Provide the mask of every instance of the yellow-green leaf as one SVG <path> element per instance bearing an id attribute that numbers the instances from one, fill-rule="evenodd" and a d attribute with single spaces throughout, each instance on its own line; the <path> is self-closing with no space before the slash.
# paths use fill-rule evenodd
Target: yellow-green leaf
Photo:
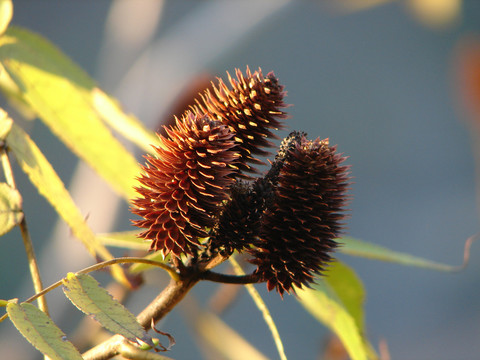
<path id="1" fill-rule="evenodd" d="M 12 126 L 13 122 L 13 121 L 4 110 L 0 108 L 0 141 L 4 141 L 10 130 Z"/>
<path id="2" fill-rule="evenodd" d="M 116 100 L 110 97 L 98 88 L 95 88 L 92 93 L 93 97 L 93 104 L 98 113 L 103 120 L 114 129 L 146 152 L 154 153 L 153 149 L 151 145 L 160 145 L 157 136 L 150 130 L 145 127 L 135 116 L 125 114 Z"/>
<path id="3" fill-rule="evenodd" d="M 13 124 L 12 128 L 8 135 L 6 140 L 9 148 L 14 154 L 21 168 L 28 176 L 33 185 L 37 188 L 41 195 L 45 197 L 69 226 L 76 237 L 83 242 L 92 255 L 97 255 L 106 260 L 114 258 L 105 247 L 99 243 L 91 229 L 87 225 L 81 213 L 74 203 L 69 193 L 51 165 L 28 135 L 19 127 Z M 125 284 L 129 284 L 120 265 L 113 265 L 112 271 L 117 280 L 121 281 Z"/>
<path id="4" fill-rule="evenodd" d="M 318 320 L 326 326 L 338 336 L 352 360 L 367 360 L 369 352 L 367 344 L 362 335 L 362 331 L 358 326 L 354 317 L 348 311 L 340 299 L 326 282 L 321 279 L 317 279 L 317 284 L 313 285 L 311 289 L 296 289 L 298 297 L 297 298 L 304 307 Z"/>
<path id="5" fill-rule="evenodd" d="M 347 311 L 353 318 L 361 331 L 365 331 L 364 324 L 364 311 L 365 291 L 362 282 L 353 269 L 338 260 L 329 265 L 328 269 L 322 278 L 331 288 L 342 303 Z"/>
<path id="6" fill-rule="evenodd" d="M 1 35 L 5 32 L 9 25 L 13 15 L 13 5 L 11 0 L 0 0 L 0 35 Z"/>
<path id="7" fill-rule="evenodd" d="M 266 360 L 267 358 L 230 327 L 219 318 L 212 313 L 204 312 L 197 317 L 195 323 L 195 327 L 200 336 L 219 352 L 227 359 L 234 360 L 243 360 L 247 359 L 252 360 Z"/>
<path id="8" fill-rule="evenodd" d="M 245 286 L 250 296 L 254 302 L 256 306 L 262 314 L 263 318 L 271 333 L 278 351 L 280 359 L 284 360 L 288 359 L 287 358 L 284 351 L 284 347 L 277 328 L 273 319 L 265 303 L 258 292 L 252 284 L 246 284 Z M 235 273 L 238 275 L 245 275 L 245 273 L 239 264 L 232 255 L 229 259 L 234 268 Z"/>
<path id="9" fill-rule="evenodd" d="M 1 299 L 0 300 L 0 307 L 5 307 L 9 302 L 9 301 Z"/>
<path id="10" fill-rule="evenodd" d="M 22 335 L 37 349 L 52 360 L 82 360 L 82 356 L 70 341 L 66 340 L 66 336 L 54 323 L 48 316 L 32 304 L 26 303 L 18 304 L 10 301 L 7 305 L 7 311 L 9 318 Z"/>
<path id="11" fill-rule="evenodd" d="M 195 334 L 200 338 L 198 342 L 208 345 L 221 355 L 221 359 L 236 360 L 264 360 L 269 359 L 264 355 L 227 324 L 214 314 L 199 307 L 191 295 L 183 304 L 185 319 L 195 330 Z"/>
<path id="12" fill-rule="evenodd" d="M 22 221 L 23 217 L 22 204 L 22 199 L 20 193 L 15 189 L 11 188 L 8 184 L 4 183 L 0 183 L 0 236 L 1 236 L 8 232 Z"/>
<path id="13" fill-rule="evenodd" d="M 97 234 L 97 238 L 103 245 L 108 246 L 124 248 L 136 250 L 144 250 L 146 251 L 150 249 L 150 242 L 145 241 L 145 240 L 137 237 L 138 231 L 126 231 L 124 232 L 117 232 L 113 233 Z"/>
<path id="14" fill-rule="evenodd" d="M 400 252 L 394 251 L 378 245 L 349 237 L 344 237 L 338 240 L 342 245 L 339 249 L 340 252 L 350 255 L 363 257 L 383 261 L 401 264 L 402 265 L 411 266 L 449 272 L 457 270 L 458 267 L 432 261 L 419 257 Z"/>
<path id="15" fill-rule="evenodd" d="M 84 160 L 116 190 L 128 200 L 136 196 L 133 187 L 136 183 L 136 177 L 140 170 L 136 160 L 112 134 L 101 119 L 94 104 L 94 97 L 97 90 L 95 82 L 74 63 L 52 44 L 42 37 L 26 30 L 15 27 L 9 27 L 4 36 L 0 37 L 0 62 L 10 78 L 19 87 L 23 99 L 39 116 L 46 125 L 78 156 Z"/>
<path id="16" fill-rule="evenodd" d="M 136 317 L 110 295 L 106 290 L 102 288 L 94 278 L 84 274 L 76 275 L 70 272 L 63 281 L 63 289 L 65 294 L 75 306 L 85 313 L 96 319 L 103 327 L 132 341 L 140 340 L 154 347 L 151 337 L 147 334 L 142 326 L 137 322 Z"/>
<path id="17" fill-rule="evenodd" d="M 163 253 L 162 255 L 161 249 L 157 251 L 152 253 L 144 257 L 145 259 L 152 260 L 165 263 L 169 263 L 168 262 L 170 258 L 170 255 L 168 255 L 164 258 Z M 156 267 L 148 264 L 136 263 L 129 268 L 129 272 L 133 274 L 137 274 L 144 271 L 154 268 Z"/>

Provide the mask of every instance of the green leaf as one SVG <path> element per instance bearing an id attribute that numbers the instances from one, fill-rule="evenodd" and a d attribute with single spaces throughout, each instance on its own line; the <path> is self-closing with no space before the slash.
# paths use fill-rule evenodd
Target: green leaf
<path id="1" fill-rule="evenodd" d="M 137 250 L 143 250 L 148 251 L 150 248 L 150 244 L 151 243 L 137 237 L 138 231 L 126 231 L 124 232 L 109 233 L 101 234 L 97 234 L 97 238 L 99 242 L 106 246 L 110 246 L 130 249 Z"/>
<path id="2" fill-rule="evenodd" d="M 364 323 L 364 310 L 365 292 L 363 284 L 360 279 L 356 274 L 355 271 L 345 264 L 339 261 L 335 261 L 329 265 L 328 270 L 322 278 L 325 282 L 333 291 L 344 306 L 346 310 L 353 318 L 358 327 L 362 332 L 365 330 Z"/>
<path id="3" fill-rule="evenodd" d="M 99 286 L 98 282 L 91 276 L 83 274 L 76 275 L 70 272 L 63 281 L 63 289 L 65 294 L 75 306 L 85 313 L 96 319 L 103 327 L 132 341 L 140 340 L 154 347 L 151 337 L 147 334 L 142 326 L 137 322 L 136 317 L 110 295 L 106 290 Z"/>
<path id="4" fill-rule="evenodd" d="M 47 160 L 36 145 L 22 129 L 14 124 L 6 139 L 8 146 L 14 154 L 21 168 L 28 176 L 33 185 L 37 188 L 41 195 L 45 197 L 69 226 L 76 237 L 83 242 L 92 255 L 98 255 L 106 260 L 114 258 L 107 249 L 97 241 L 94 234 L 85 222 L 81 213 L 74 203 L 63 183 Z M 116 279 L 125 284 L 129 284 L 120 265 L 113 265 L 112 271 Z"/>
<path id="5" fill-rule="evenodd" d="M 21 222 L 23 218 L 22 203 L 22 199 L 20 193 L 15 189 L 11 188 L 8 184 L 4 183 L 0 183 L 0 236 L 4 235 Z"/>
<path id="6" fill-rule="evenodd" d="M 424 268 L 441 271 L 450 272 L 458 270 L 458 266 L 453 266 L 432 261 L 400 252 L 390 250 L 384 247 L 371 243 L 349 237 L 344 237 L 338 240 L 342 245 L 339 249 L 340 252 L 350 255 L 363 257 L 383 261 L 401 264 L 403 265 Z"/>
<path id="7" fill-rule="evenodd" d="M 313 285 L 311 289 L 296 289 L 297 298 L 300 302 L 313 316 L 327 327 L 338 336 L 352 360 L 367 360 L 369 357 L 369 349 L 367 344 L 362 335 L 362 331 L 357 324 L 355 317 L 350 314 L 338 295 L 332 287 L 322 279 L 318 279 L 316 284 Z"/>
<path id="8" fill-rule="evenodd" d="M 162 252 L 161 254 L 161 250 L 156 251 L 156 252 L 149 254 L 143 258 L 146 258 L 144 259 L 152 260 L 165 263 L 169 263 L 168 262 L 170 258 L 170 255 L 168 255 L 164 258 Z M 136 263 L 129 268 L 129 272 L 133 274 L 137 274 L 144 271 L 154 268 L 156 267 L 148 264 Z"/>
<path id="9" fill-rule="evenodd" d="M 9 25 L 13 15 L 13 5 L 11 0 L 0 0 L 0 35 L 1 35 L 5 32 Z"/>
<path id="10" fill-rule="evenodd" d="M 246 284 L 245 286 L 250 296 L 253 300 L 255 304 L 262 314 L 263 318 L 269 329 L 271 333 L 278 351 L 280 359 L 284 360 L 288 359 L 287 358 L 284 351 L 284 347 L 277 328 L 271 315 L 265 303 L 258 292 L 252 284 Z M 245 275 L 245 273 L 237 261 L 236 261 L 232 255 L 229 259 L 237 275 Z"/>
<path id="11" fill-rule="evenodd" d="M 38 114 L 41 119 L 74 153 L 85 161 L 119 193 L 127 199 L 135 197 L 136 193 L 133 187 L 137 183 L 136 176 L 141 172 L 136 160 L 112 134 L 102 121 L 94 104 L 94 99 L 97 89 L 93 80 L 52 44 L 40 36 L 23 29 L 15 27 L 9 27 L 4 36 L 0 38 L 0 61 L 9 76 L 20 90 L 24 101 Z"/>
<path id="12" fill-rule="evenodd" d="M 17 304 L 10 301 L 7 305 L 7 311 L 9 318 L 22 335 L 37 349 L 52 360 L 82 360 L 82 356 L 70 341 L 66 340 L 65 334 L 60 330 L 48 316 L 32 304 L 26 303 Z"/>
<path id="13" fill-rule="evenodd" d="M 235 360 L 242 360 L 246 359 L 253 360 L 266 360 L 267 358 L 249 343 L 240 335 L 215 315 L 207 312 L 202 312 L 197 318 L 195 322 L 195 327 L 200 336 L 208 343 L 223 355 L 226 359 Z"/>
<path id="14" fill-rule="evenodd" d="M 95 88 L 93 92 L 93 103 L 94 107 L 102 119 L 109 125 L 116 130 L 126 138 L 137 145 L 139 148 L 144 150 L 145 152 L 154 153 L 153 149 L 151 145 L 160 145 L 157 136 L 152 131 L 148 129 L 133 115 L 125 115 L 117 101 L 110 97 L 98 88 Z"/>
<path id="15" fill-rule="evenodd" d="M 211 312 L 201 309 L 191 295 L 188 300 L 183 303 L 183 314 L 185 319 L 195 330 L 195 335 L 199 337 L 199 341 L 202 345 L 207 344 L 222 356 L 214 357 L 231 360 L 264 360 L 269 359 L 264 355 L 227 324 L 217 316 Z M 208 358 L 215 358 L 210 355 Z"/>
<path id="16" fill-rule="evenodd" d="M 10 130 L 12 126 L 13 122 L 13 121 L 4 110 L 0 108 L 0 141 L 4 141 Z"/>
<path id="17" fill-rule="evenodd" d="M 9 302 L 9 301 L 1 299 L 0 300 L 0 307 L 5 307 Z"/>

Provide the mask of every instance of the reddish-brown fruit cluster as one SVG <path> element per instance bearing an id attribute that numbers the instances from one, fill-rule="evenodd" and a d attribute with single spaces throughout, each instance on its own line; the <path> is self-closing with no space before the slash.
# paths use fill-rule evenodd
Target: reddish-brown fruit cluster
<path id="1" fill-rule="evenodd" d="M 135 189 L 143 197 L 133 200 L 132 212 L 144 219 L 133 221 L 134 225 L 147 229 L 138 236 L 148 240 L 152 240 L 151 249 L 161 250 L 165 256 L 170 253 L 178 257 L 182 254 L 193 255 L 200 244 L 199 238 L 206 236 L 206 228 L 213 228 L 224 201 L 229 198 L 229 189 L 235 180 L 231 176 L 234 169 L 230 166 L 237 161 L 239 155 L 235 148 L 234 134 L 227 126 L 216 120 L 212 120 L 208 115 L 200 115 L 194 112 L 188 112 L 181 119 L 177 119 L 174 127 L 166 129 L 167 137 L 159 136 L 159 145 L 154 147 L 156 151 L 156 157 L 146 155 L 147 165 L 143 166 L 143 173 L 139 179 L 142 186 Z"/>
<path id="2" fill-rule="evenodd" d="M 212 244 L 214 248 L 224 252 L 229 255 L 235 251 L 242 251 L 256 241 L 260 227 L 260 223 L 264 207 L 261 203 L 263 200 L 263 194 L 258 194 L 255 188 L 253 188 L 245 183 L 240 182 L 232 188 L 231 199 L 224 208 L 214 232 L 212 239 Z"/>
<path id="3" fill-rule="evenodd" d="M 244 173 L 257 171 L 249 164 L 261 163 L 255 156 L 267 154 L 265 148 L 272 145 L 267 139 L 274 137 L 272 130 L 282 127 L 279 120 L 286 118 L 283 87 L 271 72 L 265 78 L 260 69 L 252 73 L 247 67 L 246 76 L 236 69 L 236 80 L 228 75 L 230 88 L 221 80 L 203 93 L 196 103 L 173 127 L 165 128 L 166 136 L 159 135 L 159 144 L 155 148 L 157 156 L 146 156 L 147 162 L 139 179 L 141 186 L 136 189 L 141 196 L 133 201 L 132 212 L 142 217 L 134 225 L 146 229 L 138 236 L 152 241 L 151 248 L 179 258 L 183 253 L 201 259 L 211 259 L 213 254 L 229 255 L 235 250 L 248 252 L 256 269 L 252 277 L 267 282 L 268 290 L 276 289 L 281 295 L 295 291 L 295 287 L 309 286 L 328 264 L 342 229 L 349 182 L 348 166 L 341 165 L 345 158 L 326 140 L 309 141 L 304 133 L 294 131 L 282 143 L 268 173 L 252 182 L 242 182 L 241 177 L 249 177 Z M 206 247 L 204 251 L 198 251 L 202 246 Z"/>
<path id="4" fill-rule="evenodd" d="M 258 241 L 249 251 L 254 257 L 251 262 L 257 266 L 256 272 L 267 285 L 268 290 L 276 289 L 281 295 L 294 291 L 293 285 L 300 288 L 314 281 L 315 274 L 320 274 L 331 259 L 330 253 L 336 248 L 337 244 L 334 239 L 338 237 L 342 228 L 343 211 L 347 200 L 346 192 L 349 180 L 348 167 L 340 164 L 346 159 L 336 152 L 336 147 L 329 147 L 328 139 L 309 141 L 301 135 L 286 152 L 282 167 L 279 172 L 272 203 L 264 213 Z"/>
<path id="5" fill-rule="evenodd" d="M 269 154 L 262 148 L 274 146 L 267 138 L 276 138 L 270 130 L 282 128 L 282 124 L 278 121 L 287 117 L 286 113 L 280 109 L 287 107 L 283 100 L 285 95 L 284 88 L 271 71 L 265 78 L 260 69 L 252 73 L 247 66 L 245 77 L 240 70 L 236 69 L 236 80 L 227 73 L 231 89 L 219 78 L 217 86 L 212 83 L 213 91 L 207 90 L 201 95 L 201 100 L 197 100 L 196 111 L 209 114 L 228 125 L 235 134 L 235 140 L 238 144 L 238 150 L 241 155 L 240 160 L 237 165 L 241 171 L 253 173 L 257 171 L 248 163 L 263 164 L 254 156 Z"/>

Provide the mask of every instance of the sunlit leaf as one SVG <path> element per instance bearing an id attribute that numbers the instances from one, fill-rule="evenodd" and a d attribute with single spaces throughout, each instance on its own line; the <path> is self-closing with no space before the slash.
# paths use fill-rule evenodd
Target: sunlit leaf
<path id="1" fill-rule="evenodd" d="M 338 336 L 352 360 L 367 360 L 369 352 L 367 344 L 363 338 L 361 329 L 358 327 L 355 319 L 347 310 L 340 299 L 329 285 L 321 279 L 317 279 L 317 284 L 313 285 L 311 289 L 296 289 L 298 297 L 297 298 L 304 307 L 318 320 Z"/>
<path id="2" fill-rule="evenodd" d="M 121 134 L 146 152 L 154 153 L 151 144 L 160 145 L 157 136 L 143 125 L 134 115 L 126 115 L 121 108 L 117 101 L 113 99 L 96 87 L 92 93 L 94 107 L 97 111 L 102 119 Z"/>
<path id="3" fill-rule="evenodd" d="M 340 252 L 350 255 L 358 256 L 383 261 L 396 263 L 404 265 L 424 268 L 441 271 L 446 271 L 448 272 L 457 270 L 459 267 L 439 263 L 404 253 L 390 250 L 384 247 L 371 243 L 349 237 L 345 237 L 338 240 L 343 244 L 339 249 Z"/>
<path id="4" fill-rule="evenodd" d="M 9 301 L 1 299 L 0 300 L 0 307 L 5 307 L 9 302 Z"/>
<path id="5" fill-rule="evenodd" d="M 0 108 L 0 141 L 6 140 L 5 139 L 9 132 L 12 126 L 13 122 L 13 121 L 4 110 Z"/>
<path id="6" fill-rule="evenodd" d="M 28 176 L 30 180 L 40 193 L 47 199 L 57 212 L 71 228 L 73 233 L 86 247 L 90 251 L 92 255 L 98 255 L 106 260 L 112 259 L 113 257 L 104 246 L 97 241 L 92 231 L 85 222 L 81 213 L 74 203 L 69 193 L 51 165 L 28 135 L 19 127 L 13 124 L 12 128 L 8 135 L 6 140 L 9 148 L 14 154 L 21 168 Z M 119 265 L 115 265 L 111 268 L 116 279 L 128 284 L 123 271 Z"/>
<path id="7" fill-rule="evenodd" d="M 273 319 L 265 303 L 258 292 L 252 284 L 245 285 L 249 294 L 253 300 L 255 304 L 260 311 L 271 333 L 278 351 L 280 359 L 284 360 L 288 359 L 287 358 L 284 351 L 284 347 L 277 328 Z M 230 261 L 232 264 L 237 275 L 245 275 L 243 270 L 238 263 L 233 257 L 230 257 Z"/>
<path id="8" fill-rule="evenodd" d="M 133 188 L 136 183 L 139 167 L 134 157 L 116 139 L 102 121 L 94 105 L 94 94 L 97 88 L 93 80 L 54 46 L 42 37 L 26 30 L 15 27 L 9 27 L 4 36 L 0 38 L 0 61 L 8 75 L 20 89 L 23 99 L 39 116 L 46 125 L 78 156 L 84 160 L 116 190 L 127 199 L 137 196 Z"/>
<path id="9" fill-rule="evenodd" d="M 365 291 L 362 283 L 360 279 L 352 269 L 340 261 L 335 261 L 329 265 L 328 270 L 322 278 L 331 288 L 342 303 L 349 314 L 353 317 L 358 328 L 362 331 L 364 331 L 364 311 Z"/>
<path id="10" fill-rule="evenodd" d="M 195 330 L 195 334 L 200 338 L 199 341 L 202 345 L 208 345 L 217 352 L 222 355 L 221 359 L 236 360 L 264 360 L 269 359 L 264 355 L 227 324 L 222 321 L 219 317 L 212 313 L 201 309 L 191 296 L 184 304 L 184 310 L 185 319 Z"/>
<path id="11" fill-rule="evenodd" d="M 144 257 L 145 259 L 157 261 L 159 262 L 168 263 L 171 255 L 166 255 L 168 256 L 164 258 L 163 253 L 162 255 L 161 249 L 157 251 L 152 253 Z M 134 263 L 129 269 L 129 273 L 135 274 L 151 269 L 155 268 L 155 266 L 147 264 L 138 263 Z"/>
<path id="12" fill-rule="evenodd" d="M 13 15 L 13 5 L 11 0 L 0 0 L 0 35 L 1 35 L 5 32 L 9 25 Z"/>
<path id="13" fill-rule="evenodd" d="M 96 320 L 104 327 L 114 333 L 119 334 L 132 341 L 140 340 L 154 347 L 151 337 L 147 334 L 142 326 L 137 322 L 136 317 L 117 301 L 103 288 L 98 283 L 92 276 L 82 274 L 76 275 L 70 272 L 63 281 L 63 289 L 65 294 L 75 306 L 85 313 L 91 316 Z"/>
<path id="14" fill-rule="evenodd" d="M 66 336 L 54 323 L 48 316 L 32 304 L 26 303 L 18 304 L 10 301 L 7 305 L 7 311 L 9 318 L 22 335 L 37 349 L 52 360 L 82 360 L 82 356 L 70 341 L 66 340 Z"/>
<path id="15" fill-rule="evenodd" d="M 146 250 L 146 251 L 150 249 L 150 243 L 142 239 L 138 238 L 138 231 L 127 231 L 123 232 L 109 233 L 101 234 L 97 234 L 97 238 L 103 245 L 108 246 L 124 248 L 136 250 Z"/>
<path id="16" fill-rule="evenodd" d="M 227 359 L 236 360 L 242 360 L 246 359 L 253 360 L 266 360 L 267 358 L 251 345 L 247 341 L 215 315 L 211 313 L 203 312 L 196 320 L 195 327 L 204 340 L 205 340 L 218 351 Z"/>
<path id="17" fill-rule="evenodd" d="M 1 236 L 8 232 L 22 221 L 23 217 L 22 204 L 22 199 L 20 193 L 15 189 L 11 188 L 8 184 L 4 183 L 0 183 L 0 236 Z"/>

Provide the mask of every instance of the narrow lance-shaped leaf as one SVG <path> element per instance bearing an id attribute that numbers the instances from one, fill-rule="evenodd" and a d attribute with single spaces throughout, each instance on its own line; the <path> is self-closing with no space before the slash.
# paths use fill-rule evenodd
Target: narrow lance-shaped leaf
<path id="1" fill-rule="evenodd" d="M 63 281 L 63 289 L 65 294 L 75 306 L 77 306 L 80 310 L 96 319 L 103 327 L 132 341 L 140 340 L 154 347 L 152 339 L 145 331 L 143 327 L 137 322 L 136 317 L 110 295 L 106 290 L 102 288 L 94 278 L 84 274 L 76 275 L 70 272 Z"/>
<path id="2" fill-rule="evenodd" d="M 10 301 L 7 305 L 7 311 L 9 318 L 22 335 L 37 349 L 52 360 L 82 360 L 82 356 L 70 341 L 66 340 L 66 336 L 54 323 L 48 316 L 32 304 L 26 303 L 18 304 Z"/>
<path id="3" fill-rule="evenodd" d="M 85 222 L 81 213 L 74 203 L 69 193 L 51 165 L 28 135 L 19 127 L 13 124 L 12 128 L 6 139 L 8 146 L 14 154 L 23 171 L 29 176 L 30 180 L 40 193 L 47 199 L 57 212 L 71 228 L 75 236 L 84 243 L 86 247 L 93 255 L 97 254 L 105 260 L 114 258 L 105 247 L 97 241 L 92 231 Z M 129 284 L 120 265 L 114 265 L 112 268 L 113 273 L 117 280 L 121 281 L 125 284 Z"/>
<path id="4" fill-rule="evenodd" d="M 258 292 L 252 284 L 246 284 L 245 286 L 250 296 L 254 302 L 256 306 L 262 314 L 265 322 L 267 325 L 271 333 L 278 351 L 280 359 L 285 360 L 287 359 L 286 355 L 285 355 L 283 343 L 280 337 L 280 335 L 273 319 L 265 303 Z M 245 275 L 245 273 L 238 262 L 237 262 L 233 256 L 229 259 L 237 275 Z"/>
<path id="5" fill-rule="evenodd" d="M 458 267 L 432 261 L 419 257 L 400 252 L 394 251 L 378 245 L 364 241 L 349 237 L 343 237 L 338 241 L 343 244 L 339 249 L 340 252 L 350 255 L 383 261 L 401 264 L 402 265 L 424 268 L 441 271 L 449 272 L 458 270 Z"/>
<path id="6" fill-rule="evenodd" d="M 195 334 L 200 338 L 199 341 L 208 345 L 221 355 L 221 358 L 232 360 L 265 360 L 268 358 L 263 354 L 227 324 L 222 321 L 219 317 L 212 313 L 201 309 L 197 304 L 193 296 L 190 296 L 183 309 L 185 310 L 185 319 L 189 324 L 195 328 Z"/>
<path id="7" fill-rule="evenodd" d="M 146 152 L 154 153 L 151 144 L 160 145 L 157 136 L 150 130 L 145 127 L 135 116 L 125 114 L 116 100 L 110 97 L 97 87 L 92 92 L 93 102 L 93 106 L 103 120 L 114 129 Z"/>
<path id="8" fill-rule="evenodd" d="M 170 255 L 164 256 L 161 250 L 160 250 L 149 254 L 144 257 L 144 259 L 151 260 L 159 262 L 168 263 L 170 260 Z M 147 270 L 155 268 L 155 266 L 147 264 L 139 263 L 135 263 L 127 270 L 132 274 L 137 274 Z"/>
<path id="9" fill-rule="evenodd" d="M 23 217 L 23 213 L 21 205 L 22 199 L 20 193 L 15 189 L 11 188 L 8 184 L 4 183 L 0 183 L 0 236 L 1 236 L 8 232 L 22 221 Z"/>
<path id="10" fill-rule="evenodd" d="M 13 14 L 13 5 L 11 0 L 0 0 L 0 35 L 1 35 L 5 32 L 9 25 Z"/>
<path id="11" fill-rule="evenodd" d="M 12 126 L 13 122 L 13 120 L 8 116 L 7 112 L 0 108 L 0 141 L 4 141 L 10 130 Z"/>
<path id="12" fill-rule="evenodd" d="M 322 279 L 316 279 L 317 283 L 313 285 L 311 289 L 296 289 L 299 301 L 314 317 L 326 326 L 339 337 L 352 360 L 367 360 L 369 357 L 369 349 L 367 343 L 362 334 L 362 329 L 360 329 L 355 318 L 348 311 L 341 300 L 330 286 Z"/>
<path id="13" fill-rule="evenodd" d="M 108 246 L 124 248 L 138 250 L 143 250 L 148 251 L 150 247 L 150 243 L 138 237 L 138 231 L 125 231 L 123 232 L 106 233 L 100 234 L 96 234 L 97 238 L 103 245 Z"/>
<path id="14" fill-rule="evenodd" d="M 139 172 L 139 167 L 134 157 L 115 138 L 100 118 L 94 104 L 95 82 L 75 64 L 48 41 L 40 36 L 23 29 L 11 26 L 0 39 L 0 61 L 9 77 L 19 88 L 23 99 L 39 116 L 44 123 L 78 156 L 84 160 L 116 190 L 128 200 L 136 195 L 133 188 L 136 182 L 135 178 Z M 0 88 L 5 88 L 2 81 Z"/>
<path id="15" fill-rule="evenodd" d="M 359 329 L 364 333 L 364 312 L 365 290 L 362 282 L 353 269 L 338 260 L 329 265 L 328 270 L 322 278 L 335 294 L 342 303 L 347 311 L 353 318 Z"/>

